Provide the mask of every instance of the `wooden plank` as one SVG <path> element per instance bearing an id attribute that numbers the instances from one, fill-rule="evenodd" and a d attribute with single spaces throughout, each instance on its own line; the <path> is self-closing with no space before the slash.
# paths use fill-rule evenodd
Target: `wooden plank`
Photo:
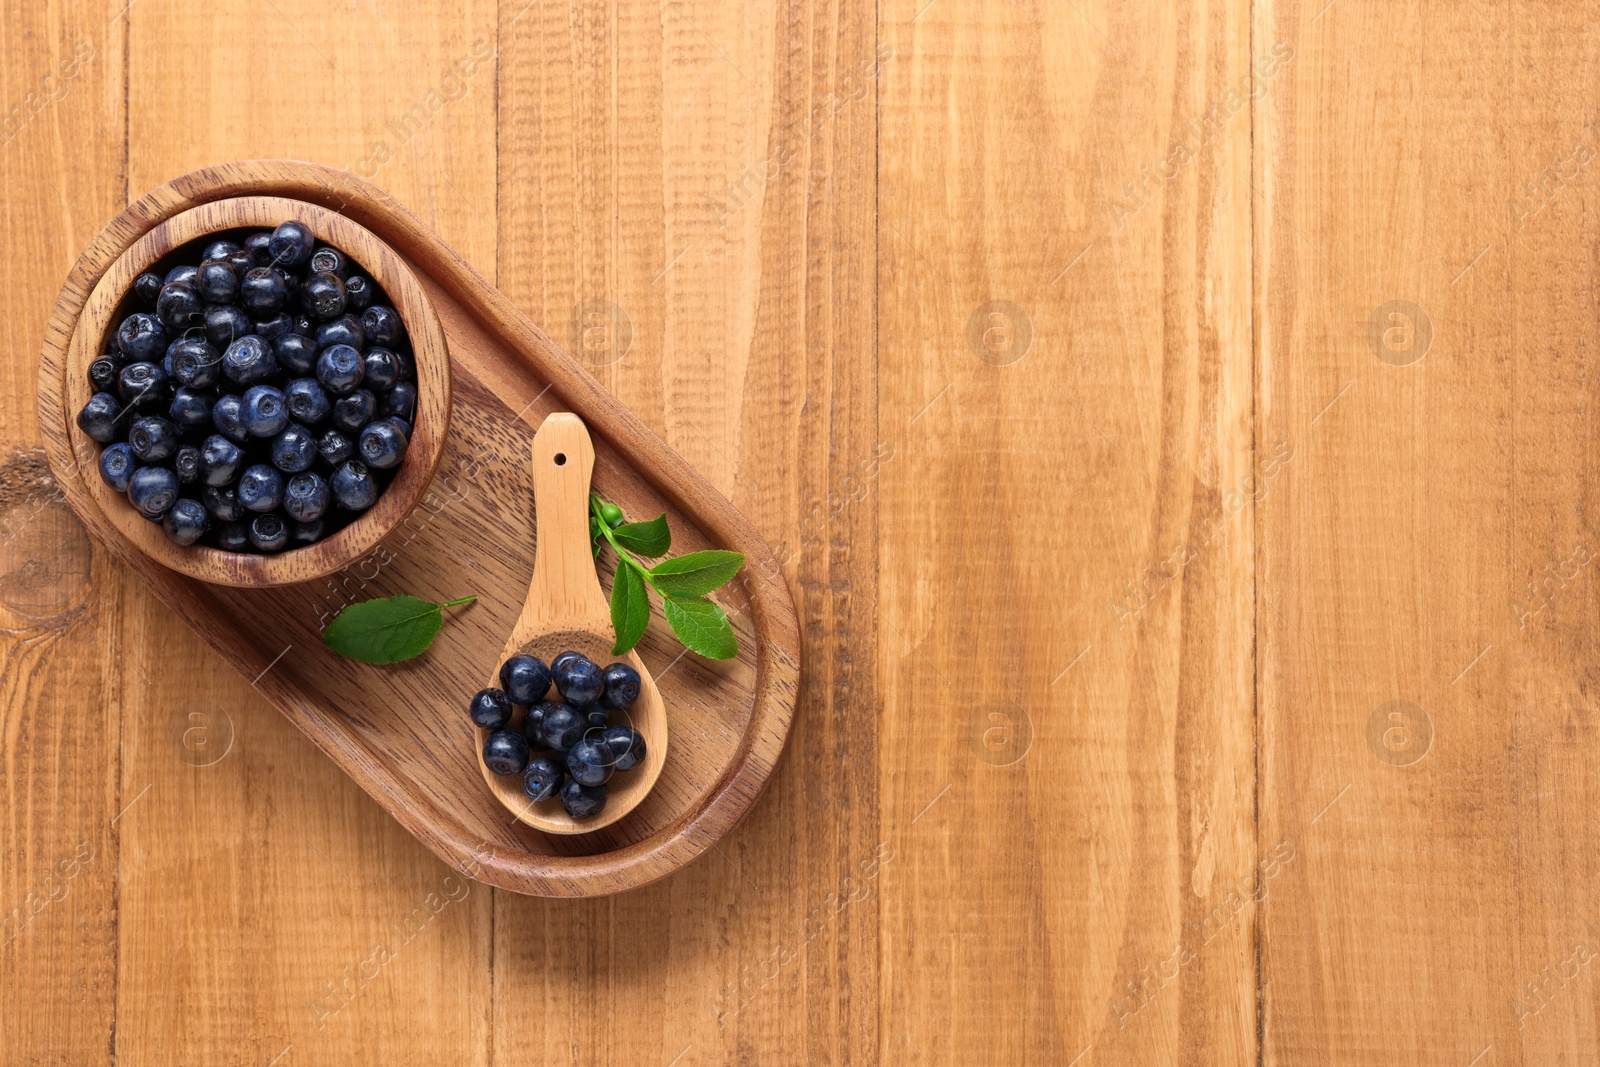
<path id="1" fill-rule="evenodd" d="M 119 5 L 68 1 L 0 10 L 0 39 L 7 41 L 6 63 L 0 65 L 0 188 L 0 214 L 7 237 L 0 249 L 0 328 L 9 357 L 0 363 L 0 709 L 0 1000 L 0 1055 L 7 1063 L 109 1063 L 116 988 L 115 932 L 120 721 L 114 710 L 128 670 L 115 651 L 125 581 L 108 556 L 95 547 L 60 495 L 39 444 L 33 400 L 41 332 L 60 285 L 78 250 L 123 202 L 123 25 L 113 18 Z"/>
<path id="2" fill-rule="evenodd" d="M 124 657 L 143 668 L 124 693 L 124 791 L 150 790 L 125 820 L 120 905 L 120 984 L 115 1053 L 124 1061 L 333 1063 L 373 1058 L 402 1062 L 484 1062 L 489 1058 L 489 892 L 435 859 L 366 796 L 265 700 L 141 589 L 127 601 Z M 292 2 L 209 9 L 145 0 L 129 10 L 129 186 L 137 194 L 206 162 L 274 156 L 306 158 L 351 167 L 391 192 L 482 268 L 494 262 L 494 12 L 476 3 L 400 11 Z M 226 48 L 198 54 L 182 41 L 247 41 L 248 62 Z"/>
<path id="3" fill-rule="evenodd" d="M 1594 714 L 1590 680 L 1596 595 L 1593 571 L 1595 144 L 1587 92 L 1600 72 L 1591 42 L 1592 13 L 1557 5 L 1532 8 L 1336 5 L 1262 4 L 1256 39 L 1282 40 L 1296 52 L 1292 70 L 1257 110 L 1261 439 L 1294 441 L 1294 473 L 1261 506 L 1262 839 L 1293 840 L 1299 857 L 1268 903 L 1263 928 L 1265 1062 L 1287 1064 L 1538 1064 L 1592 1060 L 1600 1024 L 1596 986 Z"/>
<path id="4" fill-rule="evenodd" d="M 883 37 L 894 53 L 881 82 L 878 180 L 880 435 L 893 458 L 881 464 L 882 808 L 887 855 L 874 889 L 882 914 L 882 1063 L 1254 1063 L 1255 1054 L 1252 582 L 1248 7 L 1242 2 L 1184 8 L 963 0 L 895 0 L 882 5 Z"/>
<path id="5" fill-rule="evenodd" d="M 821 2 L 532 5 L 510 0 L 502 6 L 500 286 L 731 499 L 777 547 L 805 625 L 803 694 L 783 768 L 749 819 L 710 855 L 661 884 L 616 899 L 578 903 L 497 897 L 495 965 L 498 1060 L 579 1059 L 586 1063 L 869 1062 L 877 1059 L 876 912 L 870 903 L 822 923 L 843 878 L 878 846 L 875 752 L 875 497 L 834 509 L 843 480 L 871 458 L 876 414 L 873 368 L 872 90 L 873 6 Z"/>

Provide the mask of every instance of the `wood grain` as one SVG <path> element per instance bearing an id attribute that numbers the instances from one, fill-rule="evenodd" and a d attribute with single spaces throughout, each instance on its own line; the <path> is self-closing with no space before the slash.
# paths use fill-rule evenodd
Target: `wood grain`
<path id="1" fill-rule="evenodd" d="M 119 842 L 121 717 L 114 711 L 135 669 L 119 652 L 124 598 L 132 581 L 97 547 L 61 498 L 40 446 L 30 387 L 39 337 L 61 275 L 105 219 L 122 207 L 123 30 L 110 3 L 62 3 L 4 7 L 0 15 L 6 62 L 0 65 L 4 141 L 0 145 L 0 216 L 7 237 L 0 244 L 0 333 L 7 354 L 0 361 L 0 1006 L 0 1061 L 23 1064 L 104 1062 L 116 1019 Z"/>
<path id="2" fill-rule="evenodd" d="M 881 873 L 884 1059 L 893 1062 L 1253 1063 L 1256 1026 L 1253 907 L 1232 903 L 1254 869 L 1251 513 L 1230 506 L 1251 465 L 1249 122 L 1243 115 L 1200 137 L 1187 128 L 1249 77 L 1246 5 L 1205 5 L 1167 17 L 1111 6 L 912 0 L 883 6 L 883 34 L 895 52 L 880 85 L 879 317 L 880 433 L 893 451 L 881 470 L 884 835 L 895 855 Z M 1143 204 L 1129 203 L 1122 176 L 1139 181 L 1187 137 L 1193 148 Z"/>
<path id="3" fill-rule="evenodd" d="M 1598 76 L 1588 15 L 1575 8 L 1332 7 L 1318 20 L 1296 5 L 1263 3 L 1256 38 L 1283 40 L 1297 55 L 1289 74 L 1257 110 L 1261 439 L 1294 441 L 1294 469 L 1261 505 L 1262 838 L 1294 841 L 1299 857 L 1266 906 L 1263 947 L 1265 1057 L 1268 1063 L 1549 1065 L 1593 1060 L 1600 1017 L 1595 971 L 1594 621 L 1595 239 L 1594 133 L 1584 91 Z"/>

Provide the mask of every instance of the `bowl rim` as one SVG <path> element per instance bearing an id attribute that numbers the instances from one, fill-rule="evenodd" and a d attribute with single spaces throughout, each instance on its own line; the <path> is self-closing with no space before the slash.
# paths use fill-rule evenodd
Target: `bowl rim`
<path id="1" fill-rule="evenodd" d="M 412 512 L 432 481 L 446 440 L 451 403 L 449 349 L 437 313 L 413 271 L 387 243 L 345 215 L 306 201 L 274 196 L 244 196 L 208 202 L 187 210 L 153 227 L 107 267 L 95 284 L 77 320 L 66 353 L 61 411 L 63 435 L 90 497 L 109 523 L 140 552 L 176 572 L 210 583 L 241 588 L 293 584 L 326 576 L 366 557 Z M 97 475 L 97 463 L 102 447 L 76 427 L 75 416 L 94 391 L 87 377 L 88 366 L 102 351 L 136 277 L 170 253 L 211 234 L 244 229 L 269 229 L 290 218 L 305 224 L 319 241 L 340 249 L 384 290 L 404 323 L 410 340 L 418 394 L 411 441 L 397 474 L 371 508 L 337 532 L 309 546 L 275 554 L 234 553 L 204 545 L 180 546 L 167 539 L 159 524 L 145 518 Z"/>

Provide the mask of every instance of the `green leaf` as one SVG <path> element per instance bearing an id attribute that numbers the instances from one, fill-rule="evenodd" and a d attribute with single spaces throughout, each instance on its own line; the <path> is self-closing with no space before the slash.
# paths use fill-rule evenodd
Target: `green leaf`
<path id="1" fill-rule="evenodd" d="M 345 657 L 372 664 L 385 664 L 403 661 L 418 656 L 430 646 L 443 623 L 442 607 L 471 603 L 476 597 L 459 598 L 441 605 L 407 595 L 401 595 L 390 598 L 378 598 L 349 605 L 339 613 L 324 633 L 324 640 L 330 649 Z"/>
<path id="2" fill-rule="evenodd" d="M 619 655 L 633 649 L 647 628 L 650 612 L 647 588 L 637 569 L 625 563 L 619 563 L 616 572 L 610 605 L 616 641 L 611 654 Z"/>
<path id="3" fill-rule="evenodd" d="M 711 659 L 729 659 L 736 655 L 738 650 L 737 640 L 727 616 L 721 607 L 703 597 L 680 599 L 668 597 L 664 602 L 664 612 L 667 621 L 681 642 L 692 651 Z"/>
<path id="4" fill-rule="evenodd" d="M 631 522 L 612 529 L 612 535 L 621 546 L 646 557 L 660 557 L 671 548 L 671 535 L 664 513 L 655 519 L 643 522 Z"/>
<path id="5" fill-rule="evenodd" d="M 680 599 L 690 599 L 704 596 L 725 583 L 735 575 L 745 561 L 743 553 L 721 550 L 711 550 L 691 553 L 665 560 L 651 569 L 651 581 L 663 596 Z"/>

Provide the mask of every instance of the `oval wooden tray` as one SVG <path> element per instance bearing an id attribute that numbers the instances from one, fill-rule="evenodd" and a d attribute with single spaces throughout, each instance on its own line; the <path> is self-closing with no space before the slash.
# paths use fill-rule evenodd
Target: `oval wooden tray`
<path id="1" fill-rule="evenodd" d="M 732 828 L 760 796 L 786 741 L 796 700 L 800 642 L 793 601 L 771 550 L 732 505 L 437 237 L 383 192 L 340 170 L 291 161 L 250 161 L 201 169 L 177 179 L 134 202 L 96 237 L 70 273 L 46 329 L 39 383 L 39 423 L 61 491 L 89 530 L 143 578 L 172 610 L 255 685 L 425 846 L 472 877 L 511 891 L 548 896 L 598 896 L 644 885 L 686 864 Z M 338 211 L 384 240 L 416 274 L 444 326 L 453 377 L 453 417 L 435 478 L 418 508 L 364 560 L 317 581 L 255 590 L 209 585 L 173 572 L 131 547 L 101 510 L 87 480 L 99 475 L 74 459 L 72 417 L 65 404 L 67 355 L 82 307 L 106 268 L 138 239 L 167 220 L 198 205 L 239 196 L 279 196 Z M 466 702 L 481 686 L 517 617 L 531 578 L 535 546 L 531 487 L 526 459 L 534 429 L 552 410 L 572 410 L 588 422 L 595 444 L 594 488 L 636 518 L 667 512 L 677 552 L 720 546 L 746 553 L 747 567 L 717 596 L 732 617 L 742 650 L 735 660 L 717 663 L 683 652 L 657 613 L 638 651 L 657 679 L 670 719 L 674 742 L 656 788 L 628 817 L 588 835 L 548 836 L 514 819 L 485 787 L 473 756 Z M 376 668 L 335 656 L 320 641 L 323 627 L 347 602 L 402 592 L 439 601 L 476 593 L 478 603 L 453 615 L 429 652 L 410 663 Z"/>

